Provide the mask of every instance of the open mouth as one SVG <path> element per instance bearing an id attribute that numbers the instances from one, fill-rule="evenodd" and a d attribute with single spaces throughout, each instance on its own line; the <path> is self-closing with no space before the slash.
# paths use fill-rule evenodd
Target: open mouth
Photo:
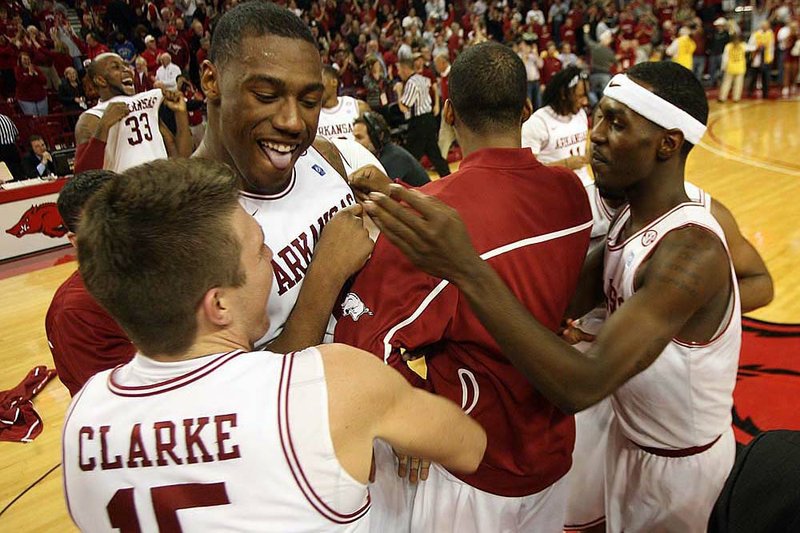
<path id="1" fill-rule="evenodd" d="M 291 164 L 293 156 L 300 144 L 292 144 L 269 141 L 258 141 L 258 145 L 274 167 L 279 170 L 286 170 Z"/>
<path id="2" fill-rule="evenodd" d="M 121 80 L 121 84 L 126 88 L 135 90 L 135 87 L 133 78 L 127 78 Z"/>

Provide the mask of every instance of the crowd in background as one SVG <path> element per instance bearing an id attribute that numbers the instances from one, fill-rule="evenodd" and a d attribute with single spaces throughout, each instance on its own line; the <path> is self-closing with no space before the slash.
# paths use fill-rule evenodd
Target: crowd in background
<path id="1" fill-rule="evenodd" d="M 490 39 L 510 45 L 524 61 L 528 74 L 529 96 L 538 108 L 543 89 L 556 72 L 573 64 L 585 69 L 590 77 L 589 101 L 593 104 L 612 75 L 643 61 L 674 60 L 684 65 L 709 87 L 721 85 L 718 98 L 725 102 L 732 89 L 733 101 L 739 101 L 746 86 L 748 94 L 769 97 L 770 86 L 777 86 L 782 97 L 795 94 L 798 79 L 800 0 L 768 0 L 752 5 L 737 5 L 733 0 L 541 0 L 476 0 L 290 0 L 284 3 L 310 25 L 324 62 L 339 70 L 340 94 L 358 97 L 389 118 L 390 107 L 397 101 L 398 61 L 412 58 L 416 72 L 428 76 L 442 98 L 446 98 L 449 65 L 462 48 Z M 78 113 L 95 104 L 98 95 L 85 75 L 86 63 L 105 51 L 117 53 L 134 68 L 137 92 L 157 87 L 179 88 L 190 103 L 190 125 L 201 129 L 204 118 L 203 96 L 199 88 L 200 65 L 206 59 L 215 22 L 236 0 L 45 0 L 7 0 L 0 7 L 0 95 L 3 99 L 2 114 L 10 116 L 41 116 L 56 112 Z M 74 28 L 67 18 L 73 9 L 81 25 Z"/>

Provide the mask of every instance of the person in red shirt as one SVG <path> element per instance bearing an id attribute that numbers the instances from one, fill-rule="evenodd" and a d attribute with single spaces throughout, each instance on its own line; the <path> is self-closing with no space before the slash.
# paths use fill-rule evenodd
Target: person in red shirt
<path id="1" fill-rule="evenodd" d="M 147 63 L 148 74 L 152 77 L 154 77 L 157 70 L 160 65 L 158 61 L 158 57 L 166 52 L 157 46 L 155 38 L 151 35 L 147 35 L 144 40 L 146 47 L 144 51 L 140 55 Z"/>
<path id="2" fill-rule="evenodd" d="M 98 56 L 104 53 L 108 53 L 109 51 L 108 47 L 104 44 L 99 41 L 97 35 L 93 33 L 89 33 L 86 37 L 86 52 L 85 54 L 88 59 L 93 60 Z"/>
<path id="3" fill-rule="evenodd" d="M 15 70 L 17 64 L 19 51 L 15 45 L 4 34 L 0 33 L 0 95 L 4 98 L 8 98 L 14 95 L 16 85 Z"/>
<path id="4" fill-rule="evenodd" d="M 190 50 L 188 44 L 183 38 L 178 35 L 178 30 L 173 26 L 169 26 L 166 30 L 166 37 L 162 37 L 159 42 L 159 47 L 163 49 L 170 54 L 173 63 L 177 65 L 183 72 L 189 69 Z"/>
<path id="5" fill-rule="evenodd" d="M 80 274 L 77 270 L 57 289 L 46 315 L 45 328 L 48 342 L 59 377 L 73 397 L 95 373 L 129 362 L 136 352 L 136 348 L 113 319 L 94 299 L 86 289 Z M 117 175 L 113 171 L 93 170 L 78 174 L 68 181 L 60 193 L 57 202 L 58 210 L 69 232 L 68 237 L 72 244 L 76 245 L 76 233 L 79 229 L 79 216 L 85 204 L 100 187 Z"/>
<path id="6" fill-rule="evenodd" d="M 547 50 L 543 55 L 543 65 L 541 69 L 541 77 L 540 77 L 542 88 L 543 89 L 554 75 L 561 70 L 563 66 L 561 61 L 558 56 L 558 52 L 554 42 L 551 41 L 547 43 Z"/>
<path id="7" fill-rule="evenodd" d="M 25 52 L 21 52 L 19 56 L 18 65 L 15 72 L 16 82 L 16 98 L 19 105 L 22 110 L 23 114 L 30 116 L 42 116 L 48 114 L 47 88 L 47 81 L 40 69 L 33 65 L 30 56 Z"/>
<path id="8" fill-rule="evenodd" d="M 410 531 L 561 531 L 566 503 L 565 483 L 561 481 L 571 464 L 575 421 L 542 396 L 506 359 L 455 286 L 418 270 L 390 241 L 380 236 L 371 257 L 345 296 L 333 339 L 369 351 L 398 370 L 410 382 L 456 402 L 485 428 L 490 438 L 484 459 L 475 474 L 463 475 L 432 465 L 427 481 L 418 485 L 411 510 Z M 587 197 L 577 176 L 567 168 L 543 166 L 521 143 L 521 124 L 531 115 L 525 65 L 510 48 L 490 41 L 464 49 L 451 66 L 449 96 L 442 118 L 454 126 L 465 157 L 456 173 L 419 189 L 455 209 L 464 220 L 474 247 L 489 262 L 528 310 L 543 321 L 550 330 L 557 333 L 578 279 L 589 241 L 592 217 Z M 392 465 L 376 462 L 378 486 L 373 491 L 373 521 L 382 522 L 380 499 L 401 485 L 395 477 L 383 475 Z M 388 179 L 371 167 L 351 175 L 351 183 L 362 192 L 375 188 L 388 193 Z M 409 368 L 403 359 L 425 355 L 428 377 L 422 378 Z M 365 209 L 375 206 L 368 200 Z"/>
<path id="9" fill-rule="evenodd" d="M 134 86 L 136 94 L 153 89 L 153 80 L 149 74 L 147 62 L 142 56 L 136 58 L 134 74 Z"/>
<path id="10" fill-rule="evenodd" d="M 560 30 L 561 43 L 568 43 L 572 49 L 575 49 L 577 45 L 577 39 L 575 29 L 572 18 L 567 18 L 564 23 Z"/>

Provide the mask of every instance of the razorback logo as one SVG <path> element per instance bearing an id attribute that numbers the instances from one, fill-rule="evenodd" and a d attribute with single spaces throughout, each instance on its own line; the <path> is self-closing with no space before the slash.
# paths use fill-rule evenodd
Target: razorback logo
<path id="1" fill-rule="evenodd" d="M 733 421 L 736 438 L 740 444 L 747 444 L 755 436 L 764 431 L 775 429 L 800 430 L 800 412 L 795 401 L 800 393 L 800 361 L 797 356 L 800 351 L 800 324 L 775 324 L 745 317 L 742 321 L 743 337 L 739 368 L 734 396 Z"/>
<path id="2" fill-rule="evenodd" d="M 58 212 L 56 203 L 52 202 L 48 202 L 40 205 L 33 205 L 25 212 L 17 223 L 5 232 L 21 239 L 25 235 L 40 233 L 52 238 L 56 238 L 63 237 L 68 231 L 61 218 Z"/>
<path id="3" fill-rule="evenodd" d="M 372 316 L 373 312 L 366 306 L 357 294 L 351 292 L 347 294 L 341 306 L 343 314 L 343 316 L 349 316 L 356 322 L 364 315 Z"/>

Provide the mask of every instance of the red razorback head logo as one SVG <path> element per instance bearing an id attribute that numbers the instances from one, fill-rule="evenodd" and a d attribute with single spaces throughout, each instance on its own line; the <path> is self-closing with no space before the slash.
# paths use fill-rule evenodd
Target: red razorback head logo
<path id="1" fill-rule="evenodd" d="M 742 321 L 743 336 L 738 375 L 734 396 L 733 423 L 737 441 L 745 445 L 755 436 L 764 431 L 775 429 L 800 430 L 800 412 L 797 408 L 797 399 L 800 394 L 800 324 L 775 324 L 745 317 Z"/>
<path id="2" fill-rule="evenodd" d="M 5 232 L 19 238 L 31 234 L 41 233 L 49 237 L 56 238 L 63 237 L 68 231 L 62 220 L 55 203 L 50 202 L 38 205 L 33 205 L 25 212 L 17 223 Z"/>

